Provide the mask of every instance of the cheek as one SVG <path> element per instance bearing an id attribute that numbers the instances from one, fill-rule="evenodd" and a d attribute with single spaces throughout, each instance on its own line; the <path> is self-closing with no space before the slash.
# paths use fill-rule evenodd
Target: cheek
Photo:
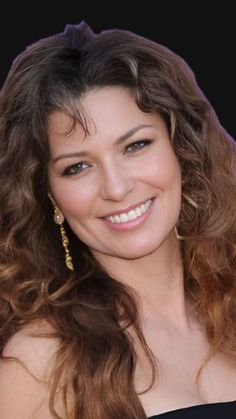
<path id="1" fill-rule="evenodd" d="M 52 186 L 53 193 L 56 201 L 60 209 L 66 218 L 84 216 L 88 215 L 93 209 L 95 204 L 96 192 L 94 188 L 90 184 L 90 187 L 84 185 L 80 185 L 78 180 L 78 182 L 72 180 L 71 182 L 61 182 L 61 181 L 56 184 L 54 183 Z"/>
<path id="2" fill-rule="evenodd" d="M 177 159 L 175 155 L 172 150 L 167 150 L 166 153 L 161 153 L 157 155 L 153 155 L 149 160 L 146 165 L 144 170 L 142 171 L 143 175 L 153 181 L 156 185 L 160 187 L 160 189 L 176 187 L 181 185 L 181 172 L 179 164 Z"/>

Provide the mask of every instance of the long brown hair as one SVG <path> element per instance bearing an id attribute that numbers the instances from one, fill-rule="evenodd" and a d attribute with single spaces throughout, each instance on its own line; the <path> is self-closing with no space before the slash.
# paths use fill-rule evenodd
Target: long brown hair
<path id="1" fill-rule="evenodd" d="M 185 292 L 199 321 L 203 322 L 210 345 L 209 358 L 219 350 L 236 359 L 236 210 L 235 143 L 223 128 L 210 104 L 197 85 L 194 75 L 185 61 L 163 46 L 129 31 L 114 29 L 95 34 L 84 21 L 78 25 L 68 25 L 63 33 L 41 40 L 30 46 L 15 59 L 0 95 L 0 347 L 1 358 L 6 344 L 18 330 L 35 321 L 45 320 L 52 325 L 60 342 L 51 382 L 50 408 L 57 418 L 61 417 L 54 404 L 59 382 L 63 389 L 65 406 L 71 395 L 67 408 L 69 418 L 92 419 L 147 418 L 134 387 L 134 373 L 137 357 L 128 328 L 132 325 L 152 366 L 153 378 L 157 372 L 155 362 L 142 334 L 139 319 L 138 301 L 134 292 L 104 271 L 85 245 L 73 232 L 68 224 L 64 224 L 69 240 L 75 269 L 73 273 L 66 269 L 59 230 L 53 221 L 53 208 L 48 197 L 49 185 L 47 173 L 49 154 L 47 134 L 47 116 L 55 110 L 62 110 L 87 129 L 78 100 L 91 89 L 114 85 L 126 86 L 134 92 L 137 105 L 144 112 L 158 112 L 165 119 L 171 135 L 173 147 L 180 164 L 182 175 L 182 204 L 177 231 L 183 236 L 182 247 Z"/>

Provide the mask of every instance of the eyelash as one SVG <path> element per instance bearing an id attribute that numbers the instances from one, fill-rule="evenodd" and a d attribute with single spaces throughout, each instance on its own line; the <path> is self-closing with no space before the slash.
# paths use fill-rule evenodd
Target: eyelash
<path id="1" fill-rule="evenodd" d="M 145 140 L 141 140 L 133 142 L 127 145 L 124 150 L 126 151 L 129 149 L 127 148 L 133 147 L 138 144 L 139 145 L 144 144 L 144 146 L 143 146 L 137 150 L 133 149 L 134 150 L 130 152 L 133 153 L 135 153 L 141 150 L 148 145 L 149 145 L 154 141 L 146 139 Z M 80 165 L 87 164 L 83 162 L 80 162 L 66 168 L 63 172 L 63 176 L 72 176 L 76 174 L 80 173 L 84 170 L 79 170 L 74 173 L 71 172 L 71 168 L 72 169 L 79 166 Z"/>

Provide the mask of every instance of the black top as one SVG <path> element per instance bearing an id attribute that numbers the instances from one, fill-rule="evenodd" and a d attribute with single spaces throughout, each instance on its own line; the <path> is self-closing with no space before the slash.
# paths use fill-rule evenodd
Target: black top
<path id="1" fill-rule="evenodd" d="M 147 419 L 171 418 L 172 419 L 207 419 L 212 418 L 216 419 L 220 418 L 234 419 L 236 418 L 236 401 L 228 401 L 230 402 L 225 402 L 211 403 L 192 406 L 179 409 L 152 416 Z"/>

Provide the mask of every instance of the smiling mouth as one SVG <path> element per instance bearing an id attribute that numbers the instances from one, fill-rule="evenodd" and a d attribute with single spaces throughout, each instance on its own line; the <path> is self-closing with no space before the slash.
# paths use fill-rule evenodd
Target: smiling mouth
<path id="1" fill-rule="evenodd" d="M 154 198 L 151 198 L 146 201 L 140 205 L 130 210 L 130 211 L 119 214 L 111 215 L 113 216 L 102 217 L 106 220 L 112 223 L 117 224 L 124 223 L 135 220 L 145 213 L 149 208 L 152 205 Z"/>

